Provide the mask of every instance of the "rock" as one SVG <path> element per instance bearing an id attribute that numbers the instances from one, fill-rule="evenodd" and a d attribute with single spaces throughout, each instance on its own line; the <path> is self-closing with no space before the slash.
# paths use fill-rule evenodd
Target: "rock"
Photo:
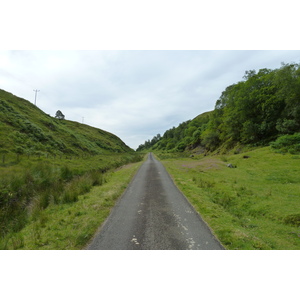
<path id="1" fill-rule="evenodd" d="M 235 168 L 237 167 L 231 164 L 227 164 L 227 167 L 231 168 Z"/>

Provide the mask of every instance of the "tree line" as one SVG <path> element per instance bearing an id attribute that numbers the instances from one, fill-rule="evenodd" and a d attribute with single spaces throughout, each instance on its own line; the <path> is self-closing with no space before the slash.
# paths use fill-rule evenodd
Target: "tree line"
<path id="1" fill-rule="evenodd" d="M 138 147 L 137 151 L 148 149 L 152 149 L 174 151 L 182 151 L 196 147 L 201 146 L 210 151 L 214 151 L 219 147 L 232 148 L 238 143 L 256 145 L 266 145 L 283 135 L 289 135 L 300 132 L 300 65 L 295 63 L 287 64 L 282 63 L 281 67 L 273 70 L 265 68 L 261 69 L 257 72 L 254 70 L 246 71 L 242 81 L 231 85 L 226 88 L 216 102 L 215 107 L 213 111 L 200 115 L 194 119 L 182 123 L 177 127 L 167 130 L 161 138 L 148 141 Z"/>

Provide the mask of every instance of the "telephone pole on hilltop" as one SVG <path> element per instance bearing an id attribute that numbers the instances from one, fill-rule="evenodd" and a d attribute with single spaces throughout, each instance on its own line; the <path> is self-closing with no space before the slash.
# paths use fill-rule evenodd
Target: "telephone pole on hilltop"
<path id="1" fill-rule="evenodd" d="M 35 93 L 35 107 L 36 105 L 37 93 L 41 90 L 33 90 Z"/>

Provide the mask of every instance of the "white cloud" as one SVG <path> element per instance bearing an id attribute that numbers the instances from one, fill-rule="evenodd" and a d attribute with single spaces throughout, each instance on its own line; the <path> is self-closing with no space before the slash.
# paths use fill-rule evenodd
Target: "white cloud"
<path id="1" fill-rule="evenodd" d="M 300 51 L 98 51 L 0 51 L 0 87 L 16 95 L 34 102 L 34 94 L 33 89 L 39 89 L 37 104 L 42 110 L 54 116 L 56 111 L 60 109 L 68 119 L 80 122 L 84 119 L 84 123 L 109 131 L 119 136 L 125 143 L 134 148 L 153 136 L 196 116 L 201 113 L 213 109 L 216 101 L 226 87 L 241 80 L 246 70 L 265 68 L 279 68 L 281 62 L 300 62 Z"/>

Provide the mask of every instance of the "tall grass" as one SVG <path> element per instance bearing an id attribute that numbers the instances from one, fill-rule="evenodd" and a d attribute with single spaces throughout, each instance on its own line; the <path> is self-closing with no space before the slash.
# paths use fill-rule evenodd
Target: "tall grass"
<path id="1" fill-rule="evenodd" d="M 36 218 L 31 217 L 27 224 L 18 232 L 11 232 L 4 237 L 0 242 L 2 249 L 82 249 L 93 236 L 99 227 L 104 222 L 118 198 L 123 192 L 141 164 L 141 162 L 130 164 L 104 173 L 102 177 L 95 177 L 95 172 L 85 177 L 84 181 L 89 177 L 93 177 L 88 179 L 92 182 L 103 178 L 102 185 L 93 186 L 89 192 L 78 196 L 78 200 L 74 202 L 50 205 L 43 210 L 39 211 Z M 74 183 L 80 182 L 75 180 Z"/>
<path id="2" fill-rule="evenodd" d="M 89 192 L 93 186 L 102 185 L 105 181 L 105 171 L 118 167 L 127 163 L 140 160 L 142 156 L 130 154 L 102 156 L 83 160 L 65 160 L 63 163 L 59 160 L 49 160 L 23 161 L 18 164 L 11 166 L 0 167 L 0 236 L 3 243 L 0 248 L 5 248 L 5 239 L 13 233 L 19 232 L 26 224 L 32 220 L 37 220 L 42 218 L 42 212 L 50 205 L 61 205 L 67 203 L 73 203 L 78 201 L 78 196 Z"/>

